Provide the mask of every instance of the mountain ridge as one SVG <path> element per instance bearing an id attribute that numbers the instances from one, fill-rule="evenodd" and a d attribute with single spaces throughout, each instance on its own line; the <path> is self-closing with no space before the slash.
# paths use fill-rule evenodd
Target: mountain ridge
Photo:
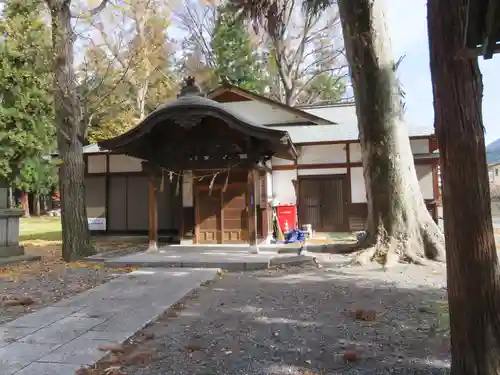
<path id="1" fill-rule="evenodd" d="M 490 164 L 500 162 L 500 139 L 498 139 L 487 145 L 486 150 L 487 161 L 489 165 Z"/>

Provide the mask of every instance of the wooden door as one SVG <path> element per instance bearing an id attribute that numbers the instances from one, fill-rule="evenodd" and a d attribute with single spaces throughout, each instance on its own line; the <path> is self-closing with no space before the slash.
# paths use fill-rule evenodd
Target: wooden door
<path id="1" fill-rule="evenodd" d="M 341 175 L 338 176 L 325 176 L 305 177 L 299 179 L 299 193 L 298 212 L 300 225 L 311 224 L 313 229 L 318 232 L 328 232 L 343 231 L 347 229 L 346 203 L 347 194 L 345 176 Z"/>
<path id="2" fill-rule="evenodd" d="M 327 232 L 332 232 L 345 230 L 344 214 L 345 210 L 344 199 L 344 178 L 329 178 L 321 180 L 321 196 L 322 200 L 321 209 L 322 231 Z"/>
<path id="3" fill-rule="evenodd" d="M 321 181 L 316 179 L 299 179 L 299 196 L 298 209 L 299 225 L 310 224 L 312 225 L 313 230 L 320 231 L 322 230 L 321 210 Z"/>
<path id="4" fill-rule="evenodd" d="M 196 221 L 197 225 L 196 242 L 199 244 L 216 244 L 220 243 L 221 235 L 221 189 L 213 189 L 210 194 L 208 189 L 198 189 L 196 197 Z"/>
<path id="5" fill-rule="evenodd" d="M 233 184 L 235 185 L 230 185 L 222 195 L 222 243 L 244 243 L 248 241 L 248 231 L 246 203 L 246 185 L 242 184 Z"/>

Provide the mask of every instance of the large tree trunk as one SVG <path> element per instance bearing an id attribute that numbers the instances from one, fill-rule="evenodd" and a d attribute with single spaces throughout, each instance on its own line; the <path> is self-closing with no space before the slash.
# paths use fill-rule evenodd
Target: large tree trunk
<path id="1" fill-rule="evenodd" d="M 54 59 L 55 81 L 54 85 L 56 124 L 58 132 L 58 149 L 62 164 L 59 169 L 59 176 L 63 248 L 62 253 L 63 260 L 68 261 L 91 255 L 95 253 L 91 243 L 87 220 L 85 204 L 84 183 L 83 141 L 85 130 L 80 118 L 79 105 L 76 93 L 73 54 L 73 47 L 75 36 L 71 24 L 70 1 L 62 0 L 46 0 L 51 10 L 52 24 L 52 34 L 54 50 Z"/>
<path id="2" fill-rule="evenodd" d="M 466 0 L 428 0 L 428 26 L 430 50 L 430 62 L 434 96 L 435 124 L 441 155 L 441 173 L 443 185 L 444 222 L 447 256 L 447 276 L 452 352 L 452 375 L 487 375 L 500 374 L 500 318 L 498 306 L 499 295 L 498 262 L 493 231 L 482 113 L 482 80 L 477 59 L 460 58 L 463 48 Z"/>
<path id="3" fill-rule="evenodd" d="M 444 261 L 444 237 L 438 226 L 433 220 L 424 203 L 416 173 L 406 125 L 404 119 L 401 90 L 396 74 L 396 65 L 392 57 L 390 42 L 386 24 L 383 4 L 381 0 L 339 0 L 339 9 L 343 30 L 345 46 L 350 69 L 356 104 L 361 146 L 363 155 L 363 165 L 368 206 L 368 217 L 367 234 L 362 245 L 368 247 L 357 260 L 362 263 L 374 259 L 386 265 L 391 265 L 400 261 L 422 264 L 428 259 Z"/>

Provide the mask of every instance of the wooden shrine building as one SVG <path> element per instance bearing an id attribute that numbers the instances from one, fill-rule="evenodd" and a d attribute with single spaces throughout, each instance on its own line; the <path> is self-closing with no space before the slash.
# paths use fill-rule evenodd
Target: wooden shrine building
<path id="1" fill-rule="evenodd" d="M 119 136 L 99 143 L 99 147 L 114 153 L 125 155 L 142 160 L 142 170 L 148 174 L 148 225 L 150 249 L 156 249 L 158 238 L 158 203 L 164 199 L 164 189 L 170 190 L 170 197 L 182 194 L 183 175 L 189 171 L 193 181 L 194 212 L 188 212 L 182 208 L 182 199 L 170 199 L 171 205 L 168 209 L 173 215 L 174 226 L 178 228 L 181 239 L 188 230 L 194 229 L 194 243 L 249 243 L 252 249 L 257 249 L 257 236 L 266 237 L 269 231 L 271 213 L 267 203 L 260 205 L 260 194 L 256 193 L 266 182 L 266 163 L 273 156 L 288 160 L 294 160 L 298 157 L 295 148 L 287 132 L 263 126 L 243 119 L 217 102 L 202 96 L 192 77 L 188 77 L 177 99 L 169 102 L 155 110 L 133 129 Z"/>

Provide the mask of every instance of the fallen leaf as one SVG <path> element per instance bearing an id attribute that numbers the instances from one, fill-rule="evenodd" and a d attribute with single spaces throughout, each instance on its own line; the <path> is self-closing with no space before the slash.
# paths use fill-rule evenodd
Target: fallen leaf
<path id="1" fill-rule="evenodd" d="M 127 357 L 125 361 L 127 365 L 135 364 L 139 364 L 146 365 L 152 362 L 154 354 L 153 352 L 149 351 L 139 351 L 141 352 L 137 352 L 133 353 Z"/>
<path id="2" fill-rule="evenodd" d="M 4 306 L 10 307 L 11 306 L 26 306 L 31 305 L 35 303 L 33 299 L 32 298 L 23 296 L 24 297 L 10 296 L 4 296 L 0 297 L 0 304 Z"/>
<path id="3" fill-rule="evenodd" d="M 98 375 L 98 370 L 97 370 L 93 368 L 79 368 L 75 373 L 75 375 Z"/>
<path id="4" fill-rule="evenodd" d="M 109 364 L 110 365 L 114 365 L 118 364 L 122 362 L 122 360 L 121 356 L 112 353 L 105 362 Z"/>
<path id="5" fill-rule="evenodd" d="M 112 366 L 105 369 L 104 372 L 107 375 L 128 375 L 120 371 L 121 369 L 121 367 L 119 366 Z"/>
<path id="6" fill-rule="evenodd" d="M 119 344 L 119 345 L 102 346 L 98 348 L 101 351 L 109 351 L 112 353 L 124 353 L 125 351 L 125 349 L 123 345 Z"/>
<path id="7" fill-rule="evenodd" d="M 143 335 L 143 339 L 148 341 L 151 340 L 155 339 L 155 337 L 156 337 L 154 333 L 146 333 Z"/>
<path id="8" fill-rule="evenodd" d="M 167 312 L 167 317 L 174 318 L 178 316 L 178 313 L 175 311 L 171 310 Z"/>
<path id="9" fill-rule="evenodd" d="M 355 310 L 349 311 L 349 316 L 355 319 L 355 320 L 366 321 L 375 321 L 377 317 L 377 312 L 373 310 L 370 310 L 359 309 Z"/>
<path id="10" fill-rule="evenodd" d="M 345 362 L 356 362 L 358 359 L 358 355 L 356 352 L 352 351 L 348 351 L 343 353 L 343 358 Z"/>
<path id="11" fill-rule="evenodd" d="M 202 341 L 200 340 L 191 340 L 185 347 L 185 349 L 191 352 L 195 351 L 199 351 L 204 349 L 204 345 Z"/>

